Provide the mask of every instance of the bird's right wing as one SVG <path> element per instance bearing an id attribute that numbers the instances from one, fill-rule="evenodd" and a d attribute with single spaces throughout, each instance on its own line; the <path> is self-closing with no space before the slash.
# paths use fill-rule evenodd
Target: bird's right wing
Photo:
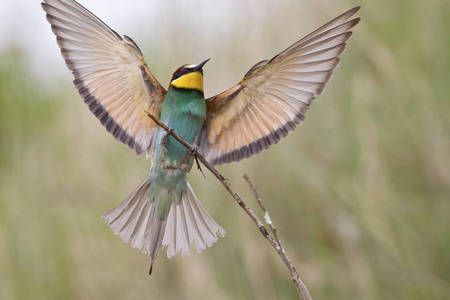
<path id="1" fill-rule="evenodd" d="M 145 110 L 159 117 L 162 108 L 162 104 L 166 91 L 155 78 L 149 70 L 137 45 L 127 35 L 123 38 L 80 4 L 72 0 L 44 0 L 42 7 L 51 26 L 53 32 L 57 38 L 57 42 L 67 66 L 75 76 L 74 84 L 91 111 L 114 137 L 136 151 L 138 155 L 145 152 L 150 156 L 153 151 L 157 133 L 157 125 L 146 115 Z"/>

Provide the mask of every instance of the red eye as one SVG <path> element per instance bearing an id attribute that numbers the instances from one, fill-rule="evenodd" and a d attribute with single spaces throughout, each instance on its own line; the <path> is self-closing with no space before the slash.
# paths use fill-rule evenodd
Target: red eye
<path id="1" fill-rule="evenodd" d="M 186 74 L 189 72 L 185 69 L 182 69 L 181 72 L 182 75 Z"/>

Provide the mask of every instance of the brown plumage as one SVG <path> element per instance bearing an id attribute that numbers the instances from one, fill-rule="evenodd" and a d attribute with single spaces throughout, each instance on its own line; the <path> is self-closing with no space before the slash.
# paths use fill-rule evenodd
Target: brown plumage
<path id="1" fill-rule="evenodd" d="M 150 155 L 154 148 L 154 143 L 156 139 L 157 126 L 148 117 L 145 110 L 159 116 L 166 90 L 162 87 L 149 70 L 137 45 L 127 35 L 123 38 L 99 19 L 75 1 L 48 0 L 41 6 L 47 14 L 46 18 L 51 25 L 53 33 L 57 36 L 57 42 L 67 66 L 75 76 L 74 84 L 91 111 L 114 137 L 136 151 L 138 155 L 146 151 Z"/>
<path id="2" fill-rule="evenodd" d="M 159 117 L 164 103 L 169 106 L 170 101 L 183 99 L 184 95 L 173 96 L 178 89 L 198 92 L 197 111 L 198 117 L 190 119 L 196 124 L 195 130 L 190 127 L 191 143 L 195 138 L 200 150 L 211 163 L 218 165 L 242 160 L 263 151 L 286 136 L 303 121 L 314 97 L 321 94 L 330 80 L 351 35 L 350 29 L 357 25 L 360 19 L 347 20 L 358 11 L 359 7 L 353 8 L 315 31 L 272 58 L 255 64 L 246 74 L 239 84 L 224 92 L 206 100 L 206 109 L 203 97 L 203 78 L 201 68 L 206 61 L 198 65 L 199 69 L 189 75 L 176 73 L 188 71 L 181 67 L 175 72 L 166 102 L 164 102 L 167 92 L 148 69 L 140 49 L 132 39 L 126 36 L 122 37 L 77 2 L 72 0 L 46 0 L 42 5 L 67 66 L 75 76 L 74 84 L 91 111 L 114 137 L 136 151 L 138 155 L 145 152 L 148 156 L 153 155 L 157 143 L 158 127 L 147 115 L 147 111 Z M 118 206 L 105 215 L 104 219 L 122 239 L 150 255 L 153 263 L 162 246 L 166 246 L 169 258 L 179 252 L 188 256 L 192 242 L 200 252 L 226 233 L 210 216 L 202 206 L 184 177 L 190 167 L 187 160 L 183 165 L 164 163 L 167 159 L 164 155 L 163 143 L 154 157 L 161 156 L 159 163 L 153 162 L 152 173 Z M 179 129 L 184 129 L 189 114 L 167 114 L 166 119 L 171 122 L 169 115 L 174 115 Z M 183 112 L 175 105 L 162 113 L 171 112 Z M 179 181 L 171 182 L 171 175 L 177 172 Z M 160 182 L 153 186 L 156 177 Z M 162 214 L 161 207 L 168 209 Z M 155 214 L 159 207 L 161 212 Z"/>
<path id="3" fill-rule="evenodd" d="M 307 111 L 314 97 L 323 93 L 326 83 L 330 81 L 334 70 L 340 62 L 340 56 L 345 49 L 347 40 L 352 36 L 350 29 L 359 23 L 359 18 L 346 21 L 360 9 L 356 6 L 305 37 L 271 59 L 259 62 L 250 69 L 239 84 L 224 92 L 206 100 L 208 112 L 206 124 L 198 139 L 199 148 L 210 162 L 216 165 L 239 161 L 263 151 L 283 138 L 304 120 Z M 75 1 L 48 0 L 41 5 L 47 13 L 47 20 L 51 23 L 63 56 L 69 69 L 73 71 L 75 85 L 88 106 L 110 133 L 140 154 L 144 152 L 151 155 L 155 146 L 156 135 L 155 124 L 147 117 L 145 110 L 159 117 L 166 91 L 148 69 L 139 47 L 127 35 L 123 38 L 99 19 Z"/>
<path id="4" fill-rule="evenodd" d="M 358 11 L 360 7 L 356 7 L 341 15 L 294 44 L 268 61 L 260 62 L 250 69 L 240 83 L 234 87 L 218 95 L 206 100 L 208 112 L 206 126 L 199 137 L 199 145 L 207 159 L 215 165 L 219 165 L 242 160 L 258 153 L 275 144 L 291 132 L 305 119 L 305 115 L 314 97 L 323 93 L 327 82 L 331 80 L 334 70 L 338 65 L 340 61 L 339 57 L 345 49 L 347 40 L 353 35 L 349 30 L 360 22 L 360 18 L 346 21 Z"/>

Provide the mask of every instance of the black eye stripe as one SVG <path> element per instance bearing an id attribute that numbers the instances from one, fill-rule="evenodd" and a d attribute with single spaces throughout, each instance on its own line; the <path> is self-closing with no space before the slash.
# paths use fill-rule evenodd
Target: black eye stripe
<path id="1" fill-rule="evenodd" d="M 182 76 L 190 73 L 193 72 L 193 68 L 181 68 L 181 69 L 174 73 L 171 81 L 175 80 Z"/>

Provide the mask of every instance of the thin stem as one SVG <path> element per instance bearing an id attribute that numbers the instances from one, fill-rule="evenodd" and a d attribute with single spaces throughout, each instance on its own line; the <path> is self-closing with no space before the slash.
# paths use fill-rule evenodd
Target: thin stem
<path id="1" fill-rule="evenodd" d="M 273 234 L 269 233 L 269 232 L 262 222 L 253 211 L 232 188 L 230 184 L 226 178 L 214 168 L 214 166 L 207 161 L 204 156 L 197 152 L 195 147 L 194 147 L 188 143 L 165 124 L 160 121 L 156 116 L 146 111 L 146 113 L 153 121 L 184 146 L 217 178 L 233 198 L 257 226 L 261 233 L 269 242 L 278 254 L 290 272 L 293 282 L 297 289 L 301 300 L 313 300 L 306 286 L 301 280 L 299 275 L 288 256 L 286 254 L 276 232 L 276 229 L 269 216 L 256 189 L 256 188 L 246 174 L 245 178 L 250 185 L 258 201 L 266 219 L 266 221 Z"/>
<path id="2" fill-rule="evenodd" d="M 276 251 L 288 269 L 291 275 L 291 278 L 296 287 L 301 299 L 313 300 L 306 286 L 301 279 L 299 274 L 293 265 L 290 259 L 287 255 L 281 241 L 278 236 L 276 227 L 271 219 L 267 210 L 264 205 L 262 200 L 256 187 L 253 183 L 248 175 L 244 173 L 244 178 L 249 185 L 263 213 L 264 218 L 270 229 L 272 233 L 272 237 L 278 246 L 274 247 Z"/>

